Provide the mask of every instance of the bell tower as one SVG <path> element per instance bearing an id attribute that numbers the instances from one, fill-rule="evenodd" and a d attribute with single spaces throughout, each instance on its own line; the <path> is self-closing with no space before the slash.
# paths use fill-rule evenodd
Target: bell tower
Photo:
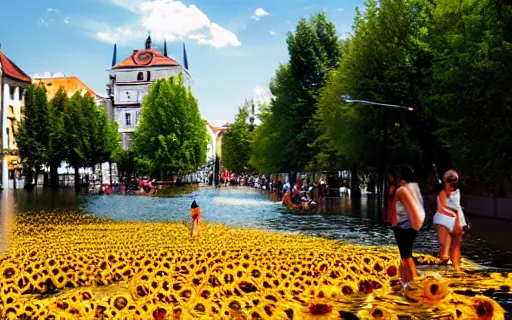
<path id="1" fill-rule="evenodd" d="M 146 38 L 145 49 L 147 50 L 151 49 L 152 43 L 152 41 L 149 33 L 147 40 Z"/>

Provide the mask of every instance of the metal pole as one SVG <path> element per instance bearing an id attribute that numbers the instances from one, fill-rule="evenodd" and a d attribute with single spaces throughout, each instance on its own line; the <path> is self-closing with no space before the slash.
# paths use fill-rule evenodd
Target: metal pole
<path id="1" fill-rule="evenodd" d="M 388 205 L 387 179 L 387 134 L 388 128 L 387 115 L 387 111 L 388 110 L 384 109 L 384 143 L 383 162 L 383 166 L 382 175 L 383 173 L 382 182 L 382 194 L 384 206 L 384 214 L 387 215 Z"/>

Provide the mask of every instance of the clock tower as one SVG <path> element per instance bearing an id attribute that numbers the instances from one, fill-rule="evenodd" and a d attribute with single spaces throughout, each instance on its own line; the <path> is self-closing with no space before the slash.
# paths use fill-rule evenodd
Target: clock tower
<path id="1" fill-rule="evenodd" d="M 123 147 L 126 150 L 130 148 L 133 134 L 138 123 L 140 111 L 144 97 L 149 91 L 150 85 L 156 80 L 162 78 L 168 78 L 182 74 L 186 86 L 190 86 L 192 79 L 187 69 L 177 62 L 167 56 L 166 44 L 164 50 L 164 54 L 152 49 L 152 41 L 149 35 L 146 41 L 144 50 L 134 50 L 132 54 L 119 63 L 116 64 L 117 46 L 114 46 L 114 54 L 112 63 L 112 67 L 109 71 L 109 84 L 107 84 L 107 91 L 109 96 L 109 100 L 107 104 L 107 112 L 110 118 L 116 121 L 119 126 L 119 130 L 122 135 Z"/>

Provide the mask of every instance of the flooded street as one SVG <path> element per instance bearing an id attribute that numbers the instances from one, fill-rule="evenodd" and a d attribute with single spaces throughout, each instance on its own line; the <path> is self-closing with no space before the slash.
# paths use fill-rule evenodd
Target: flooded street
<path id="1" fill-rule="evenodd" d="M 309 319 L 314 315 L 325 314 L 327 319 L 368 319 L 380 314 L 391 317 L 392 313 L 404 319 L 430 319 L 435 315 L 453 316 L 458 313 L 469 319 L 492 315 L 508 319 L 512 306 L 511 286 L 512 255 L 508 247 L 510 226 L 502 221 L 470 216 L 472 227 L 464 241 L 462 266 L 469 272 L 463 277 L 431 262 L 438 249 L 435 229 L 428 225 L 420 233 L 416 247 L 419 269 L 426 275 L 416 283 L 418 290 L 405 297 L 396 278 L 399 261 L 392 232 L 380 223 L 376 202 L 370 197 L 355 201 L 344 199 L 329 203 L 332 212 L 321 214 L 297 215 L 287 213 L 279 202 L 272 202 L 260 191 L 245 187 L 210 188 L 204 187 L 193 193 L 171 198 L 137 196 L 76 194 L 72 189 L 3 192 L 1 200 L 0 284 L 7 286 L 0 298 L 8 303 L 2 312 L 37 316 L 79 314 L 86 318 L 122 316 L 158 319 L 154 312 L 172 312 L 176 318 L 185 319 L 222 315 L 222 319 Z M 191 200 L 196 200 L 201 208 L 204 224 L 199 238 L 190 237 L 189 221 Z"/>
<path id="2" fill-rule="evenodd" d="M 184 196 L 169 198 L 159 198 L 139 196 L 106 195 L 98 196 L 76 195 L 72 189 L 60 189 L 56 191 L 40 189 L 29 192 L 21 190 L 11 192 L 11 196 L 6 199 L 2 197 L 2 226 L 7 228 L 9 213 L 62 208 L 71 209 L 78 208 L 93 216 L 123 221 L 163 222 L 168 221 L 188 221 L 190 216 L 190 204 L 194 198 L 201 207 L 204 221 L 227 224 L 231 226 L 252 228 L 340 240 L 351 244 L 374 245 L 395 245 L 395 239 L 389 228 L 381 224 L 376 202 L 371 198 L 364 197 L 360 200 L 342 199 L 335 204 L 336 212 L 322 214 L 296 215 L 285 213 L 282 205 L 271 201 L 259 191 L 246 187 L 235 187 L 219 188 L 203 187 L 198 191 Z M 468 216 L 471 226 L 464 239 L 463 246 L 463 256 L 482 266 L 512 270 L 512 222 L 476 216 Z M 433 225 L 425 225 L 415 243 L 415 252 L 434 254 L 437 252 L 437 237 Z"/>

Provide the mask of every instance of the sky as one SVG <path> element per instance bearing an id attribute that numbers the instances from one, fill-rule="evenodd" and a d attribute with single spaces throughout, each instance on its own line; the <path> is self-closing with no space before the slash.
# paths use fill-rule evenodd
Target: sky
<path id="1" fill-rule="evenodd" d="M 336 26 L 339 37 L 346 37 L 350 33 L 356 6 L 362 7 L 362 1 L 355 0 L 256 0 L 52 0 L 19 0 L 15 1 L 3 1 L 0 11 L 0 41 L 3 52 L 31 77 L 34 73 L 61 72 L 68 76 L 76 76 L 100 95 L 106 96 L 105 86 L 108 82 L 108 70 L 111 66 L 114 43 L 117 43 L 117 63 L 128 56 L 136 49 L 144 49 L 145 41 L 150 31 L 154 48 L 161 48 L 165 38 L 169 55 L 183 65 L 183 42 L 186 46 L 189 69 L 193 78 L 192 91 L 198 99 L 200 110 L 203 118 L 218 126 L 232 120 L 238 109 L 246 99 L 261 102 L 268 101 L 270 94 L 268 86 L 279 64 L 288 62 L 286 34 L 294 29 L 299 19 L 323 11 Z"/>

